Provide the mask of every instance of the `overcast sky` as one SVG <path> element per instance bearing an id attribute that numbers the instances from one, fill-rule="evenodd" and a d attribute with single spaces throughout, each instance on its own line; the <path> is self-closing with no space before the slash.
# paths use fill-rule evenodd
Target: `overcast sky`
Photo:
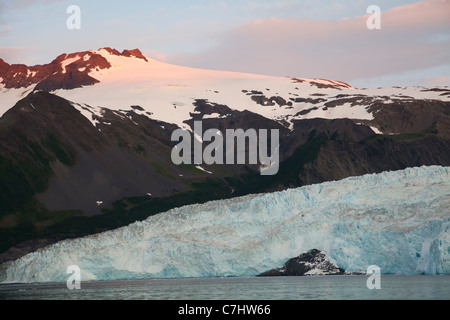
<path id="1" fill-rule="evenodd" d="M 60 54 L 93 49 L 109 46 L 119 50 L 139 48 L 145 55 L 170 63 L 204 68 L 256 73 L 269 75 L 320 78 L 345 81 L 356 87 L 374 87 L 399 85 L 450 86 L 450 0 L 431 0 L 417 1 L 395 0 L 356 0 L 338 1 L 316 0 L 231 0 L 227 1 L 209 0 L 152 0 L 148 1 L 98 0 L 0 0 L 0 57 L 9 63 L 23 63 L 29 65 L 49 63 Z M 73 4 L 81 8 L 81 30 L 70 30 L 66 27 L 67 7 Z M 369 16 L 367 9 L 371 4 L 381 7 L 381 30 L 369 30 L 365 24 Z"/>

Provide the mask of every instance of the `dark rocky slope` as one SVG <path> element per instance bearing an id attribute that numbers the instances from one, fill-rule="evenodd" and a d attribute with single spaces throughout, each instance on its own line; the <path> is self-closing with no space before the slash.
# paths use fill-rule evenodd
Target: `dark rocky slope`
<path id="1" fill-rule="evenodd" d="M 93 116 L 97 122 L 95 126 L 68 101 L 52 94 L 40 91 L 29 94 L 0 118 L 0 253 L 14 246 L 18 250 L 3 254 L 0 260 L 12 259 L 32 249 L 64 238 L 80 236 L 119 227 L 177 206 L 260 192 L 267 192 L 365 174 L 425 165 L 450 166 L 449 103 L 431 100 L 371 106 L 377 109 L 374 120 L 357 123 L 350 119 L 316 119 L 296 120 L 292 132 L 278 122 L 247 111 L 238 111 L 201 99 L 195 100 L 196 112 L 187 123 L 192 126 L 194 120 L 203 118 L 205 114 L 220 113 L 228 117 L 203 119 L 203 129 L 216 128 L 223 132 L 229 128 L 280 129 L 280 166 L 278 174 L 273 176 L 260 176 L 257 165 L 202 165 L 210 174 L 196 169 L 194 165 L 173 165 L 170 156 L 174 144 L 170 136 L 177 126 L 160 122 L 134 112 L 138 105 L 121 114 L 103 108 L 102 117 Z M 376 125 L 384 132 L 397 134 L 375 135 L 369 125 Z M 0 71 L 6 68 L 0 64 Z"/>

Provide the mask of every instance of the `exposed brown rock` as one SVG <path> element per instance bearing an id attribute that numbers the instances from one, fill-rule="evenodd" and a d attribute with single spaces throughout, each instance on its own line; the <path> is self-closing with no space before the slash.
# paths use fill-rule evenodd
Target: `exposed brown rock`
<path id="1" fill-rule="evenodd" d="M 292 102 L 288 101 L 287 101 L 283 98 L 279 96 L 273 96 L 269 98 L 263 95 L 254 95 L 250 98 L 258 104 L 264 106 L 275 106 L 276 103 L 279 107 L 283 106 L 292 106 Z"/>
<path id="2" fill-rule="evenodd" d="M 10 66 L 9 64 L 4 61 L 4 60 L 0 58 L 0 75 L 1 75 L 5 74 L 8 69 Z"/>
<path id="3" fill-rule="evenodd" d="M 343 88 L 350 88 L 352 87 L 348 84 L 344 82 L 340 81 L 333 81 L 322 79 L 314 79 L 311 81 L 309 81 L 311 85 L 313 85 L 321 89 L 331 88 L 335 89 L 340 90 Z M 302 83 L 307 81 L 297 78 L 293 77 L 289 78 L 295 83 Z M 328 82 L 330 83 L 323 83 L 315 81 L 313 80 L 324 80 Z"/>
<path id="4" fill-rule="evenodd" d="M 127 57 L 129 57 L 134 56 L 134 57 L 142 59 L 148 62 L 147 58 L 145 57 L 139 49 L 136 49 L 132 50 L 124 50 L 121 55 Z"/>
<path id="5" fill-rule="evenodd" d="M 28 66 L 21 64 L 16 64 L 10 65 L 0 58 L 0 73 L 1 83 L 5 85 L 5 88 L 23 88 L 35 85 L 34 90 L 54 91 L 60 89 L 70 89 L 93 85 L 99 82 L 88 74 L 94 70 L 101 70 L 110 68 L 111 64 L 101 55 L 91 51 L 85 51 L 68 54 L 65 53 L 60 55 L 49 64 L 32 66 Z M 102 48 L 115 56 L 134 57 L 148 61 L 138 49 L 130 50 L 125 50 L 121 53 L 115 49 L 108 48 Z M 78 58 L 79 59 L 63 67 L 62 63 L 69 59 Z"/>
<path id="6" fill-rule="evenodd" d="M 105 48 L 100 48 L 99 50 L 103 49 L 110 53 L 111 54 L 119 56 L 121 55 L 119 51 L 115 49 L 113 49 L 109 47 L 103 47 Z"/>

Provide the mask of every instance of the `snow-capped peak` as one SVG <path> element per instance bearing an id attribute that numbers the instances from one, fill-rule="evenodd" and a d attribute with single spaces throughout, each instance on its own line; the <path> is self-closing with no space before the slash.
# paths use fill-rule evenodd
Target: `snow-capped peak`
<path id="1" fill-rule="evenodd" d="M 202 99 L 213 103 L 225 105 L 234 110 L 242 111 L 247 110 L 277 121 L 291 128 L 294 120 L 317 118 L 333 119 L 346 118 L 362 121 L 370 121 L 374 119 L 373 110 L 369 110 L 372 105 L 417 99 L 432 99 L 444 101 L 450 101 L 450 89 L 431 90 L 419 87 L 359 90 L 346 83 L 340 81 L 310 78 L 286 77 L 279 77 L 233 72 L 209 70 L 172 65 L 145 56 L 139 49 L 118 51 L 107 47 L 100 49 L 61 55 L 48 65 L 32 67 L 13 65 L 0 61 L 0 116 L 31 90 L 40 89 L 54 93 L 73 102 L 117 111 L 131 110 L 131 106 L 139 106 L 145 115 L 157 120 L 176 124 L 181 127 L 186 127 L 184 121 L 191 119 L 195 111 L 195 101 Z"/>

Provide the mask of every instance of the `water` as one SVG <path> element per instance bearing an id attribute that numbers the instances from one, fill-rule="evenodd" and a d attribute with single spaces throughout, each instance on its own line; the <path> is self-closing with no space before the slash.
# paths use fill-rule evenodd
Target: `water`
<path id="1" fill-rule="evenodd" d="M 392 300 L 396 299 L 445 300 L 450 300 L 450 276 L 400 276 L 382 275 L 381 280 L 381 289 L 368 290 L 366 283 L 368 276 L 326 276 L 304 277 L 230 278 L 178 279 L 81 282 L 81 290 L 68 290 L 65 283 L 17 284 L 7 284 L 0 285 L 0 299 L 5 300 L 129 300 L 316 300 L 320 299 L 333 300 L 371 300 L 375 299 Z"/>

